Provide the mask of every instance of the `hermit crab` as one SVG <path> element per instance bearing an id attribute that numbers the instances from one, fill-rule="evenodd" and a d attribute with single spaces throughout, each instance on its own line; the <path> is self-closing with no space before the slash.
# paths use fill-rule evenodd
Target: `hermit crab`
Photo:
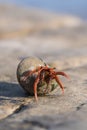
<path id="1" fill-rule="evenodd" d="M 23 89 L 31 95 L 34 95 L 36 100 L 38 100 L 37 94 L 38 95 L 44 95 L 48 94 L 52 91 L 59 85 L 62 90 L 63 94 L 64 92 L 64 87 L 59 77 L 59 75 L 66 76 L 64 77 L 69 78 L 69 76 L 65 73 L 61 71 L 57 71 L 56 68 L 53 68 L 48 65 L 45 63 L 40 59 L 36 57 L 26 57 L 28 58 L 24 58 L 19 64 L 17 68 L 17 78 L 20 85 Z"/>

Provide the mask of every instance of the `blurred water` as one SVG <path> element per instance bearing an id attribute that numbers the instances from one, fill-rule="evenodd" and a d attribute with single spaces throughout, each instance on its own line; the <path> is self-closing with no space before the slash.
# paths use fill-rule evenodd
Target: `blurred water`
<path id="1" fill-rule="evenodd" d="M 87 19 L 87 0 L 0 0 L 0 4 L 2 2 L 9 3 L 13 3 L 14 5 L 14 3 L 18 5 L 32 7 L 36 7 L 51 11 L 52 11 L 65 14 L 69 14 L 76 15 L 83 18 Z"/>

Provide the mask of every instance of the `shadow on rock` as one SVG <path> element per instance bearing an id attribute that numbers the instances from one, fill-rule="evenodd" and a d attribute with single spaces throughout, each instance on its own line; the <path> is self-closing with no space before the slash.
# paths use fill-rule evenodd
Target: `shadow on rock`
<path id="1" fill-rule="evenodd" d="M 27 95 L 18 84 L 14 83 L 2 82 L 0 82 L 0 96 L 11 97 L 26 97 Z"/>

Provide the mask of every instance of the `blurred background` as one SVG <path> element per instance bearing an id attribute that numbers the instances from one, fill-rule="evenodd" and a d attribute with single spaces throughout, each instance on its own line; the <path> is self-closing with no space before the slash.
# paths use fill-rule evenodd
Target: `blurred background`
<path id="1" fill-rule="evenodd" d="M 74 0 L 66 0 L 68 1 L 64 0 L 43 0 L 45 1 L 37 0 L 0 0 L 0 3 L 11 4 L 15 4 L 20 6 L 31 7 L 35 7 L 46 10 L 53 11 L 58 13 L 61 12 L 59 13 L 73 14 L 79 16 L 83 18 L 87 18 L 87 1 L 85 0 L 76 0 L 78 1 Z"/>
<path id="2" fill-rule="evenodd" d="M 0 128 L 8 130 L 12 128 L 16 130 L 22 128 L 28 129 L 28 125 L 32 130 L 39 129 L 54 129 L 61 128 L 66 129 L 71 127 L 76 129 L 81 130 L 85 127 L 87 130 L 87 114 L 86 116 L 87 110 L 87 0 L 0 0 L 0 75 L 0 119 L 6 119 L 0 122 Z M 69 82 L 61 77 L 60 77 L 63 82 L 65 88 L 65 92 L 63 96 L 60 95 L 58 90 L 53 96 L 49 95 L 45 97 L 39 97 L 39 104 L 34 103 L 33 97 L 25 97 L 24 91 L 20 90 L 17 80 L 16 73 L 17 67 L 20 61 L 24 58 L 29 56 L 36 56 L 42 58 L 45 62 L 50 64 L 51 66 L 56 68 L 60 71 L 61 70 L 69 74 L 70 78 Z M 65 115 L 62 121 L 61 117 L 61 112 Z M 74 110 L 74 115 L 72 113 Z M 77 118 L 75 117 L 77 113 Z"/>
<path id="3" fill-rule="evenodd" d="M 34 7 L 45 10 L 49 10 L 49 11 L 58 13 L 69 14 L 76 15 L 82 18 L 87 19 L 87 1 L 85 0 L 66 0 L 68 1 L 64 0 L 42 0 L 44 1 L 38 0 L 0 0 L 0 3 L 10 4 L 14 4 L 20 6 L 29 8 L 30 7 Z"/>
<path id="4" fill-rule="evenodd" d="M 0 45 L 1 55 L 2 55 L 4 51 L 4 56 L 6 53 L 6 56 L 10 57 L 15 56 L 13 57 L 21 59 L 21 57 L 33 56 L 37 56 L 47 60 L 45 61 L 50 61 L 58 59 L 63 60 L 70 57 L 74 56 L 74 57 L 79 55 L 82 56 L 86 56 L 87 36 L 87 1 L 85 0 L 42 0 L 44 1 L 38 0 L 0 0 Z"/>

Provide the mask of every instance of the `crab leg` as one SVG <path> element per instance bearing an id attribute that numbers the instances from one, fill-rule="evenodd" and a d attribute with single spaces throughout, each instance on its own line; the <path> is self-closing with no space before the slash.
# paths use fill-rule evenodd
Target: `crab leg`
<path id="1" fill-rule="evenodd" d="M 59 84 L 61 89 L 62 89 L 62 93 L 64 93 L 64 87 L 61 81 L 58 76 L 55 75 L 55 79 L 58 84 Z"/>
<path id="2" fill-rule="evenodd" d="M 34 69 L 36 70 L 26 72 L 22 79 L 24 81 L 31 75 L 36 72 L 40 70 L 41 68 L 42 67 L 38 67 L 38 69 Z"/>
<path id="3" fill-rule="evenodd" d="M 69 79 L 70 77 L 65 73 L 61 71 L 57 72 L 56 71 L 56 75 L 60 75 L 64 76 Z"/>
<path id="4" fill-rule="evenodd" d="M 41 73 L 43 70 L 47 70 L 49 69 L 45 67 L 45 69 L 43 69 L 42 67 L 38 69 L 39 73 L 38 71 L 38 75 L 34 83 L 34 93 L 36 101 L 38 101 L 37 94 L 37 86 L 40 80 L 40 76 L 42 79 L 43 80 L 44 79 L 43 74 L 41 77 Z"/>
<path id="5" fill-rule="evenodd" d="M 39 80 L 39 76 L 38 75 L 34 83 L 34 93 L 36 101 L 38 101 L 37 94 L 37 83 L 38 85 L 40 78 Z"/>
<path id="6" fill-rule="evenodd" d="M 38 101 L 37 94 L 37 86 L 40 80 L 40 76 L 42 68 L 40 68 L 38 74 L 37 78 L 35 79 L 34 86 L 34 93 L 36 101 Z"/>

